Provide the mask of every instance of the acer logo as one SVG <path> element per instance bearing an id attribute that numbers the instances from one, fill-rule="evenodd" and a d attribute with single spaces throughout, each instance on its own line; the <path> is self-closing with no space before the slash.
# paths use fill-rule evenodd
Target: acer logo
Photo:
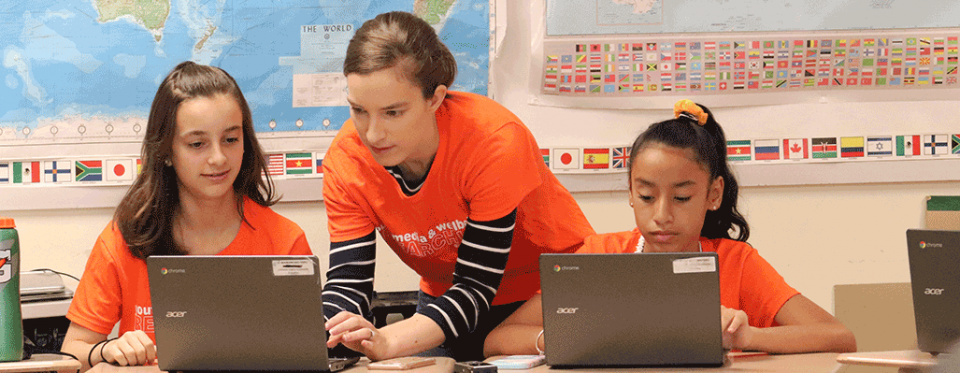
<path id="1" fill-rule="evenodd" d="M 944 290 L 945 289 L 931 288 L 926 288 L 924 292 L 925 295 L 942 295 L 942 293 Z"/>
<path id="2" fill-rule="evenodd" d="M 187 312 L 188 311 L 169 311 L 165 314 L 167 318 L 180 318 L 184 317 Z"/>
<path id="3" fill-rule="evenodd" d="M 558 314 L 575 314 L 578 309 L 579 308 L 566 308 L 560 307 L 562 308 L 558 308 L 556 312 Z"/>

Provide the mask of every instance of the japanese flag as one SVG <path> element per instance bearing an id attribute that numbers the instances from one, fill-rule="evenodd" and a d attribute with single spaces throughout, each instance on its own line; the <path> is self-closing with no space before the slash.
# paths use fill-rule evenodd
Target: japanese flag
<path id="1" fill-rule="evenodd" d="M 134 167 L 132 159 L 116 159 L 112 160 L 107 160 L 104 172 L 107 180 L 110 181 L 129 181 L 133 180 L 137 171 Z"/>
<path id="2" fill-rule="evenodd" d="M 574 149 L 554 149 L 553 168 L 561 170 L 576 170 L 581 168 L 581 163 L 582 159 L 580 155 L 580 148 Z"/>

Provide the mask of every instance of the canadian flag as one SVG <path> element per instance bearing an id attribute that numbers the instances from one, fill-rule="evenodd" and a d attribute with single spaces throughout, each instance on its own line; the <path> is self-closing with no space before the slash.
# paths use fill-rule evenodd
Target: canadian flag
<path id="1" fill-rule="evenodd" d="M 784 139 L 783 154 L 784 152 L 784 159 L 808 159 L 808 139 L 804 138 L 802 139 Z"/>
<path id="2" fill-rule="evenodd" d="M 136 174 L 137 170 L 134 168 L 132 159 L 117 159 L 113 160 L 107 160 L 104 172 L 107 181 L 128 181 L 133 180 Z"/>

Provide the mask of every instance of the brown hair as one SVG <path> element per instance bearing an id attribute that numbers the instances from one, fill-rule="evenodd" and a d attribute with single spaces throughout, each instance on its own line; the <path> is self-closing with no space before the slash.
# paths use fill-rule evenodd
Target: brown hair
<path id="1" fill-rule="evenodd" d="M 456 60 L 446 46 L 442 43 L 434 30 L 428 23 L 412 14 L 405 12 L 387 12 L 367 21 L 358 29 L 348 45 L 343 70 L 345 76 L 354 73 L 365 75 L 404 63 L 403 71 L 408 79 L 421 87 L 425 99 L 432 98 L 437 86 L 443 85 L 449 88 L 453 83 L 457 72 Z"/>
<path id="2" fill-rule="evenodd" d="M 142 171 L 121 201 L 114 215 L 114 220 L 131 252 L 137 258 L 144 259 L 151 255 L 185 254 L 183 249 L 177 245 L 172 234 L 172 220 L 179 206 L 179 195 L 177 175 L 173 167 L 164 167 L 164 162 L 171 157 L 173 140 L 176 134 L 176 120 L 178 109 L 183 102 L 200 97 L 212 97 L 218 94 L 225 94 L 234 98 L 242 112 L 242 128 L 244 144 L 244 153 L 239 173 L 233 185 L 238 201 L 238 212 L 243 216 L 242 198 L 246 196 L 260 205 L 269 206 L 277 202 L 273 184 L 268 175 L 262 175 L 266 167 L 264 154 L 256 138 L 250 109 L 236 81 L 225 71 L 217 67 L 201 65 L 188 61 L 176 66 L 159 86 L 151 107 L 141 152 L 142 162 Z"/>

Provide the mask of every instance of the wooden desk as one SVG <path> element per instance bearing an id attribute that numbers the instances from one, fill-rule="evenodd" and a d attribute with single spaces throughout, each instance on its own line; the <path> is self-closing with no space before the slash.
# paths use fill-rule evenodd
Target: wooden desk
<path id="1" fill-rule="evenodd" d="M 33 354 L 30 359 L 14 362 L 4 362 L 0 363 L 0 372 L 46 372 L 50 371 L 67 372 L 75 372 L 81 368 L 80 362 L 64 355 L 52 354 Z"/>
<path id="2" fill-rule="evenodd" d="M 130 367 L 119 367 L 108 364 L 100 363 L 93 367 L 88 373 L 160 373 L 162 372 L 157 365 Z M 371 370 L 371 372 L 378 372 L 387 373 L 392 372 L 415 373 L 453 373 L 455 361 L 449 358 L 437 357 L 437 364 L 431 366 L 408 370 L 401 371 L 385 370 Z M 366 366 L 370 361 L 365 358 L 355 365 L 347 369 L 337 372 L 340 373 L 360 373 L 369 371 Z"/>
<path id="3" fill-rule="evenodd" d="M 938 360 L 929 354 L 918 350 L 901 350 L 899 351 L 861 352 L 840 354 L 836 360 L 841 364 L 891 367 L 897 367 L 901 373 L 908 373 L 919 372 L 923 369 L 935 366 Z"/>
<path id="4" fill-rule="evenodd" d="M 528 370 L 501 370 L 506 373 L 514 372 L 518 373 L 527 372 L 555 372 L 568 373 L 591 372 L 612 372 L 664 373 L 701 371 L 710 372 L 747 372 L 826 373 L 834 371 L 838 366 L 837 353 L 820 353 L 816 354 L 772 355 L 737 357 L 732 358 L 729 364 L 721 368 L 597 368 L 552 370 L 547 366 L 541 366 Z M 160 373 L 158 366 L 136 367 L 117 367 L 99 363 L 91 372 L 96 373 Z M 438 364 L 433 366 L 404 371 L 404 373 L 453 373 L 454 362 L 451 358 L 438 358 Z M 367 372 L 366 365 L 368 361 L 364 359 L 354 367 L 340 372 L 347 373 L 356 373 Z M 392 371 L 375 370 L 371 373 L 384 373 Z"/>
<path id="5" fill-rule="evenodd" d="M 692 372 L 702 371 L 707 372 L 769 372 L 826 373 L 833 372 L 837 367 L 837 353 L 819 353 L 815 354 L 769 355 L 735 357 L 731 357 L 729 363 L 719 368 L 608 368 L 570 369 L 556 370 L 543 365 L 524 372 L 556 372 L 569 373 L 592 372 L 614 372 L 659 373 Z M 504 370 L 501 372 L 512 372 Z"/>

